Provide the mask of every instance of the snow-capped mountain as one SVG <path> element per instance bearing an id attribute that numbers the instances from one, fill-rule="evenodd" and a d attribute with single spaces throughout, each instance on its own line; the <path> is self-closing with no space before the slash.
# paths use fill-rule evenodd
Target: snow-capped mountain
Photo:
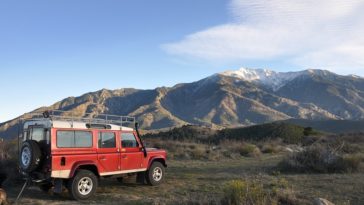
<path id="1" fill-rule="evenodd" d="M 245 68 L 241 68 L 238 70 L 232 70 L 219 73 L 226 76 L 235 77 L 246 81 L 264 85 L 269 87 L 276 91 L 287 83 L 299 76 L 306 74 L 313 71 L 314 70 L 310 70 L 295 72 L 277 72 L 267 69 L 257 69 Z"/>
<path id="2" fill-rule="evenodd" d="M 87 112 L 98 114 L 129 115 L 135 116 L 143 129 L 161 129 L 191 124 L 199 124 L 220 127 L 229 127 L 244 126 L 289 119 L 324 120 L 330 119 L 337 120 L 364 120 L 364 78 L 352 75 L 344 76 L 324 70 L 308 70 L 284 73 L 261 69 L 252 69 L 242 68 L 236 71 L 228 71 L 216 74 L 192 83 L 183 83 L 170 87 L 162 87 L 150 90 L 126 89 L 109 90 L 105 89 L 88 93 L 78 97 L 70 97 L 47 107 L 42 107 L 36 111 L 40 112 L 46 109 L 54 109 L 72 112 L 79 116 L 87 116 Z M 0 124 L 0 138 L 16 138 L 20 117 Z"/>

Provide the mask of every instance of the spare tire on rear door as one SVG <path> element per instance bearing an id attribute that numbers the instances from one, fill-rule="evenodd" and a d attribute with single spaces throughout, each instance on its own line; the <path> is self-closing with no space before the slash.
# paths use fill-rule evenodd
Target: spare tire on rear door
<path id="1" fill-rule="evenodd" d="M 41 160 L 42 154 L 39 146 L 37 142 L 33 140 L 26 140 L 22 145 L 19 159 L 20 163 L 20 167 L 22 171 L 27 172 L 31 172 L 37 169 L 39 166 L 41 162 Z"/>

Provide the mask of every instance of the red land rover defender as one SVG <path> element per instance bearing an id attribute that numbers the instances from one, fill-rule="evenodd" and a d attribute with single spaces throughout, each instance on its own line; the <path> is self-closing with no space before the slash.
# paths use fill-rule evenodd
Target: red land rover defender
<path id="1" fill-rule="evenodd" d="M 166 159 L 166 152 L 162 150 L 150 148 L 145 148 L 141 139 L 135 122 L 135 118 L 124 116 L 100 115 L 96 118 L 78 118 L 70 116 L 70 113 L 58 111 L 43 112 L 43 116 L 26 120 L 23 126 L 24 130 L 23 134 L 19 160 L 20 168 L 22 172 L 26 177 L 39 185 L 42 190 L 47 191 L 54 187 L 53 191 L 57 193 L 61 192 L 63 186 L 67 187 L 70 194 L 75 200 L 82 200 L 91 197 L 95 192 L 100 178 L 113 176 L 120 181 L 124 177 L 136 174 L 139 182 L 146 182 L 151 185 L 157 185 L 161 183 L 165 177 Z M 130 128 L 122 125 L 135 123 L 135 129 Z"/>

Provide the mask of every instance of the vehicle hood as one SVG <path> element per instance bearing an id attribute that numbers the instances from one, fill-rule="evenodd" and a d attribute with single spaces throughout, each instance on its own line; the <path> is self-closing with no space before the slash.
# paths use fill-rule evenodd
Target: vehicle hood
<path id="1" fill-rule="evenodd" d="M 164 150 L 156 148 L 146 148 L 147 151 L 164 151 Z"/>

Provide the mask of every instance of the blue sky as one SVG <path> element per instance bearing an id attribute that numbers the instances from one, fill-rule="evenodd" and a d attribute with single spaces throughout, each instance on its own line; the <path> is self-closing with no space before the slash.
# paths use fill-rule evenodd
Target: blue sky
<path id="1" fill-rule="evenodd" d="M 104 88 L 113 89 L 128 87 L 150 89 L 160 86 L 172 86 L 177 83 L 194 81 L 218 72 L 241 67 L 268 68 L 278 71 L 290 71 L 308 68 L 323 68 L 342 74 L 352 74 L 363 75 L 364 43 L 364 32 L 362 8 L 362 1 L 348 0 L 344 3 L 331 0 L 323 0 L 318 3 L 312 0 L 307 0 L 308 3 L 294 3 L 288 0 L 272 0 L 269 5 L 263 0 L 182 0 L 135 0 L 131 1 L 109 0 L 63 0 L 25 1 L 3 0 L 0 7 L 0 83 L 2 99 L 0 103 L 0 122 L 5 121 L 44 105 L 49 105 L 68 96 L 77 96 L 87 92 Z"/>

